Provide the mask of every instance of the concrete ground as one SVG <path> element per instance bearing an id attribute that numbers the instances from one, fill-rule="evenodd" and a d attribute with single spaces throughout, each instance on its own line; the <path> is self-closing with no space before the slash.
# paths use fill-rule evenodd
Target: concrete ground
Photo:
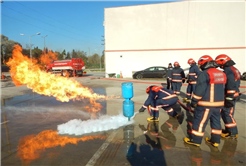
<path id="1" fill-rule="evenodd" d="M 242 166 L 246 165 L 246 143 L 245 124 L 246 84 L 244 80 L 240 89 L 243 94 L 236 106 L 235 118 L 238 126 L 239 136 L 237 140 L 226 140 L 222 139 L 218 148 L 214 148 L 206 144 L 204 140 L 199 148 L 184 144 L 183 138 L 187 136 L 187 129 L 188 123 L 192 118 L 192 113 L 185 111 L 178 103 L 173 109 L 184 112 L 184 119 L 181 125 L 175 118 L 170 117 L 160 108 L 160 123 L 147 123 L 148 111 L 137 114 L 134 118 L 134 123 L 117 129 L 104 132 L 87 134 L 79 136 L 71 135 L 57 135 L 57 125 L 67 122 L 72 119 L 77 119 L 86 120 L 91 118 L 91 114 L 87 112 L 83 109 L 88 103 L 81 101 L 72 101 L 63 103 L 58 101 L 54 98 L 41 95 L 34 93 L 25 86 L 15 87 L 11 80 L 1 80 L 1 165 L 6 166 L 27 165 L 44 166 L 48 165 L 81 166 L 118 166 L 122 165 L 143 166 L 158 165 L 166 166 L 214 165 L 233 165 Z M 121 83 L 126 82 L 133 82 L 134 97 L 132 99 L 134 102 L 134 111 L 137 112 L 147 98 L 145 91 L 146 87 L 150 85 L 161 85 L 165 80 L 158 79 L 138 80 L 120 78 L 108 79 L 102 77 L 103 73 L 92 72 L 80 78 L 76 78 L 82 85 L 87 86 L 97 93 L 109 96 L 113 95 L 120 96 L 120 98 L 104 101 L 100 101 L 103 106 L 101 114 L 115 115 L 122 114 L 124 100 L 121 96 Z M 208 124 L 205 131 L 205 137 L 210 137 L 211 126 Z M 184 97 L 187 86 L 183 85 L 181 89 L 182 93 L 181 97 Z"/>

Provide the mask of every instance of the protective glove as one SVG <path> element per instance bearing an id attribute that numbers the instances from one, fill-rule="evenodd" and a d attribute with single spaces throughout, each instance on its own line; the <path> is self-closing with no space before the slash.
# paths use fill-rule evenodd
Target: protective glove
<path id="1" fill-rule="evenodd" d="M 186 83 L 189 83 L 189 80 L 187 79 Z"/>
<path id="2" fill-rule="evenodd" d="M 224 106 L 227 108 L 230 108 L 234 106 L 234 99 L 232 98 L 226 97 Z"/>
<path id="3" fill-rule="evenodd" d="M 197 105 L 195 102 L 191 102 L 190 106 L 194 108 L 198 106 Z"/>
<path id="4" fill-rule="evenodd" d="M 139 113 L 146 111 L 145 110 L 144 106 L 143 108 L 142 106 L 139 110 Z"/>
<path id="5" fill-rule="evenodd" d="M 185 79 L 182 79 L 182 83 L 185 83 Z"/>

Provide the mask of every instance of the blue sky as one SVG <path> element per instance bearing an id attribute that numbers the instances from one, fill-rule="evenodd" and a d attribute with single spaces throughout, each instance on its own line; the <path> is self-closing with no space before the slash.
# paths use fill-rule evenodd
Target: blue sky
<path id="1" fill-rule="evenodd" d="M 13 40 L 19 42 L 25 49 L 29 42 L 29 37 L 20 35 L 21 33 L 27 35 L 34 35 L 40 31 L 41 35 L 31 37 L 31 42 L 34 47 L 39 47 L 41 50 L 44 46 L 44 41 L 46 46 L 47 47 L 55 51 L 61 51 L 64 49 L 68 52 L 72 52 L 72 49 L 83 51 L 92 54 L 101 52 L 104 48 L 102 40 L 104 33 L 103 20 L 104 22 L 104 8 L 111 7 L 127 6 L 145 4 L 162 3 L 166 1 L 4 1 L 1 4 L 1 33 L 9 38 L 9 40 Z M 47 37 L 43 37 L 47 35 Z"/>

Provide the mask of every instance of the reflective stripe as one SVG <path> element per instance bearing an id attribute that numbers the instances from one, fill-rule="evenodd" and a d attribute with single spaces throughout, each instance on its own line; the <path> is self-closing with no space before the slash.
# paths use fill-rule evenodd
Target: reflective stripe
<path id="1" fill-rule="evenodd" d="M 235 93 L 237 91 L 233 90 L 227 90 L 227 93 Z"/>
<path id="2" fill-rule="evenodd" d="M 196 104 L 203 106 L 210 106 L 215 107 L 220 106 L 224 106 L 224 101 L 218 102 L 210 102 L 204 101 L 200 101 Z"/>
<path id="3" fill-rule="evenodd" d="M 172 75 L 178 75 L 178 76 L 182 74 L 173 73 Z"/>
<path id="4" fill-rule="evenodd" d="M 160 90 L 160 91 L 168 95 L 172 95 L 171 94 L 161 89 Z"/>
<path id="5" fill-rule="evenodd" d="M 234 95 L 234 97 L 238 97 L 239 96 L 239 92 L 236 92 Z"/>
<path id="6" fill-rule="evenodd" d="M 191 96 L 191 94 L 189 93 L 185 94 L 188 96 Z"/>
<path id="7" fill-rule="evenodd" d="M 205 122 L 207 119 L 209 111 L 209 109 L 205 109 L 205 111 L 202 119 L 199 125 L 198 132 L 202 132 L 203 126 Z"/>
<path id="8" fill-rule="evenodd" d="M 151 110 L 155 111 L 159 111 L 159 109 L 155 107 L 151 107 Z"/>
<path id="9" fill-rule="evenodd" d="M 173 82 L 182 82 L 182 80 L 180 80 L 172 79 Z"/>
<path id="10" fill-rule="evenodd" d="M 194 81 L 190 81 L 192 82 L 189 82 L 189 84 L 196 84 L 198 82 Z"/>
<path id="11" fill-rule="evenodd" d="M 158 108 L 165 107 L 169 106 L 169 104 L 165 104 L 167 105 L 159 105 L 157 106 Z"/>
<path id="12" fill-rule="evenodd" d="M 178 96 L 176 94 L 172 94 L 172 95 L 162 98 L 164 100 L 176 97 Z"/>
<path id="13" fill-rule="evenodd" d="M 210 102 L 214 102 L 214 84 L 213 82 L 210 86 Z"/>
<path id="14" fill-rule="evenodd" d="M 228 123 L 230 124 L 225 124 L 225 126 L 229 128 L 232 127 L 236 127 L 237 126 L 236 123 Z"/>
<path id="15" fill-rule="evenodd" d="M 176 91 L 176 94 L 180 94 L 180 92 Z"/>
<path id="16" fill-rule="evenodd" d="M 198 96 L 194 94 L 193 93 L 192 97 L 199 100 L 203 97 Z"/>
<path id="17" fill-rule="evenodd" d="M 197 136 L 199 136 L 203 137 L 204 135 L 204 133 L 200 132 L 198 132 L 192 129 L 192 132 L 191 133 Z"/>
<path id="18" fill-rule="evenodd" d="M 170 109 L 165 112 L 172 112 L 173 110 L 173 108 Z"/>
<path id="19" fill-rule="evenodd" d="M 212 129 L 211 133 L 219 135 L 221 135 L 222 131 L 223 130 Z"/>
<path id="20" fill-rule="evenodd" d="M 146 108 L 148 107 L 144 105 L 141 107 Z"/>
<path id="21" fill-rule="evenodd" d="M 196 73 L 189 73 L 189 75 L 196 75 Z"/>

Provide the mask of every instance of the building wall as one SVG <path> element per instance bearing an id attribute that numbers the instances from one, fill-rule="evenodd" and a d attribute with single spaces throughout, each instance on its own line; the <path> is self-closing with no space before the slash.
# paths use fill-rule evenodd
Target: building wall
<path id="1" fill-rule="evenodd" d="M 245 42 L 245 2 L 209 2 L 181 1 L 183 2 L 160 3 L 156 4 L 132 6 L 109 8 L 105 8 L 105 18 L 104 22 L 105 30 L 105 53 L 106 73 L 122 73 L 124 77 L 131 77 L 133 71 L 141 70 L 151 66 L 159 65 L 166 66 L 170 62 L 178 61 L 183 68 L 189 67 L 186 60 L 193 57 L 196 61 L 204 54 L 210 55 L 214 58 L 218 55 L 223 53 L 231 56 L 236 63 L 236 66 L 241 72 L 246 71 Z"/>

